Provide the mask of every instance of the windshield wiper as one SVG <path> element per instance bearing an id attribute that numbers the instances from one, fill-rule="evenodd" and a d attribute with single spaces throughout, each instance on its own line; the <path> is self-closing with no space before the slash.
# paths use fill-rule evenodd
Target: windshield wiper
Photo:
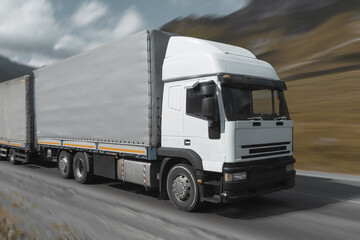
<path id="1" fill-rule="evenodd" d="M 247 119 L 249 120 L 262 121 L 263 121 L 263 118 L 259 116 L 255 116 L 257 117 L 251 117 Z"/>

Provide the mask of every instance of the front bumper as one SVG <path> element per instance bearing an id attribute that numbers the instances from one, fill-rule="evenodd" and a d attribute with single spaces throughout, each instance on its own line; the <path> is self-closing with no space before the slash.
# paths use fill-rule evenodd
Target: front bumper
<path id="1" fill-rule="evenodd" d="M 223 167 L 223 173 L 232 173 L 247 172 L 247 179 L 241 181 L 225 182 L 223 176 L 218 183 L 218 187 L 214 189 L 214 183 L 210 189 L 205 182 L 202 190 L 204 201 L 211 201 L 215 198 L 219 202 L 229 203 L 236 202 L 242 199 L 265 194 L 290 188 L 295 185 L 295 178 L 296 172 L 295 170 L 287 171 L 286 166 L 295 162 L 295 159 L 291 157 L 284 158 L 270 159 L 259 161 L 253 161 L 237 163 L 225 163 Z"/>

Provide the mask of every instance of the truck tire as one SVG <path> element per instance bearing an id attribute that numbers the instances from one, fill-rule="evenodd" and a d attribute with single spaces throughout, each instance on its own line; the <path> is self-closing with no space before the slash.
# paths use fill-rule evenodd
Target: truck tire
<path id="1" fill-rule="evenodd" d="M 190 212 L 196 210 L 200 205 L 199 192 L 199 188 L 196 179 L 194 171 L 192 167 L 186 164 L 177 164 L 171 168 L 168 174 L 166 183 L 167 191 L 170 200 L 175 207 L 181 210 Z"/>
<path id="2" fill-rule="evenodd" d="M 73 169 L 73 156 L 69 153 L 67 151 L 63 151 L 59 154 L 58 161 L 58 169 L 61 175 L 64 179 L 70 179 L 74 178 Z"/>
<path id="3" fill-rule="evenodd" d="M 73 162 L 73 173 L 76 180 L 80 183 L 85 184 L 90 183 L 93 179 L 93 174 L 89 172 L 89 167 L 85 158 L 85 157 L 84 153 L 80 152 L 79 152 L 75 154 Z"/>
<path id="4" fill-rule="evenodd" d="M 15 155 L 15 150 L 11 149 L 10 148 L 9 155 L 9 160 L 12 165 L 14 165 L 18 164 L 18 161 L 14 160 L 17 158 L 15 158 L 16 154 Z"/>

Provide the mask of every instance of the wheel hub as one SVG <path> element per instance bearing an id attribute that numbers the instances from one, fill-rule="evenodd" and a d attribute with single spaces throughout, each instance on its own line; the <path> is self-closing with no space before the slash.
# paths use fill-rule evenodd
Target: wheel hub
<path id="1" fill-rule="evenodd" d="M 68 168 L 68 159 L 65 157 L 64 157 L 60 159 L 59 165 L 59 169 L 64 173 L 66 173 Z"/>
<path id="2" fill-rule="evenodd" d="M 84 166 L 83 159 L 78 159 L 76 166 L 76 173 L 79 178 L 82 178 L 84 174 Z"/>
<path id="3" fill-rule="evenodd" d="M 190 183 L 188 179 L 185 175 L 178 175 L 173 182 L 172 186 L 172 190 L 177 199 L 181 200 L 179 201 L 184 201 L 188 199 L 190 195 Z"/>

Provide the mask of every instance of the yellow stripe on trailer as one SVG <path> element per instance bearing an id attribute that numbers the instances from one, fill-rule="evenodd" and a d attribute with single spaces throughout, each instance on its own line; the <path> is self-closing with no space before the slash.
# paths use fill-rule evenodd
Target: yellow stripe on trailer
<path id="1" fill-rule="evenodd" d="M 21 144 L 11 143 L 10 144 L 10 145 L 15 146 L 23 147 L 22 146 Z"/>
<path id="2" fill-rule="evenodd" d="M 0 144 L 4 144 L 9 145 L 7 144 L 9 143 L 5 142 L 0 141 Z"/>
<path id="3" fill-rule="evenodd" d="M 64 143 L 64 146 L 75 147 L 88 148 L 95 149 L 95 147 L 90 145 L 84 145 L 74 144 Z"/>
<path id="4" fill-rule="evenodd" d="M 60 143 L 48 142 L 38 141 L 39 144 L 53 145 L 60 146 L 61 144 Z"/>
<path id="5" fill-rule="evenodd" d="M 145 151 L 137 150 L 125 149 L 115 148 L 103 147 L 98 148 L 101 150 L 115 151 L 124 152 L 137 153 L 141 154 L 145 154 Z"/>

